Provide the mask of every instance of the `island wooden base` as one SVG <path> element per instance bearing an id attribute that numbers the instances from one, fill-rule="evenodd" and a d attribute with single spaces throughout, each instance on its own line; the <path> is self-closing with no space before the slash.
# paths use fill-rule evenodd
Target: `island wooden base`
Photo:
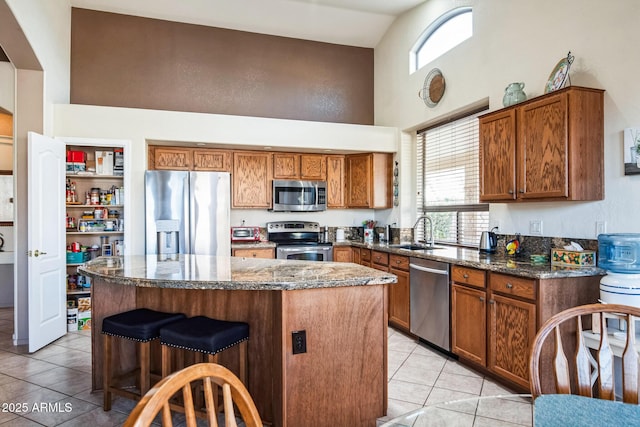
<path id="1" fill-rule="evenodd" d="M 103 345 L 100 333 L 103 317 L 136 308 L 147 308 L 169 312 L 182 312 L 189 316 L 202 315 L 225 320 L 245 321 L 251 326 L 248 346 L 249 372 L 248 388 L 265 423 L 285 427 L 310 426 L 375 426 L 377 418 L 386 415 L 387 389 L 387 314 L 386 285 L 353 286 L 286 291 L 238 290 L 198 290 L 139 287 L 109 283 L 95 278 L 92 288 L 92 382 L 94 391 L 102 388 Z M 135 363 L 135 346 L 125 340 L 116 340 L 114 359 L 119 361 L 118 371 L 130 369 Z M 294 355 L 292 351 L 292 332 L 306 330 L 307 352 Z M 220 362 L 237 373 L 237 348 L 221 353 Z M 155 367 L 159 358 L 159 346 L 154 346 Z"/>

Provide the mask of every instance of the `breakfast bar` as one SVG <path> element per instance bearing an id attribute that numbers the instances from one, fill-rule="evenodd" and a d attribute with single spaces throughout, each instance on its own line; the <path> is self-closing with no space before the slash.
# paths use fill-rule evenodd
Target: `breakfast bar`
<path id="1" fill-rule="evenodd" d="M 393 274 L 350 263 L 298 261 L 217 256 L 179 255 L 167 258 L 152 256 L 102 257 L 80 267 L 79 272 L 92 278 L 92 385 L 94 390 L 102 389 L 102 341 L 100 333 L 104 317 L 136 308 L 147 308 L 160 311 L 182 313 L 188 316 L 202 315 L 217 319 L 248 322 L 250 328 L 248 388 L 265 423 L 276 426 L 331 425 L 370 426 L 386 412 L 387 392 L 387 285 L 397 281 Z M 135 365 L 135 346 L 125 343 L 115 349 L 114 358 L 119 361 L 119 370 L 126 371 Z M 292 332 L 306 331 L 306 352 L 293 354 Z M 237 354 L 232 351 L 222 353 L 220 363 L 238 373 Z M 159 353 L 159 348 L 152 347 L 152 352 Z"/>

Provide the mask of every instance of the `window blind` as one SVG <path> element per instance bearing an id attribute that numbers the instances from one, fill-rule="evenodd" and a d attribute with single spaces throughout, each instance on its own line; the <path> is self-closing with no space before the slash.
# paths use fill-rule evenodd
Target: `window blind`
<path id="1" fill-rule="evenodd" d="M 428 215 L 433 221 L 434 238 L 436 242 L 466 246 L 477 246 L 481 232 L 488 229 L 488 204 L 479 202 L 479 139 L 478 112 L 450 122 L 419 131 L 417 135 L 417 196 L 418 216 Z M 417 240 L 427 240 L 429 236 L 428 222 L 422 221 L 416 228 Z"/>

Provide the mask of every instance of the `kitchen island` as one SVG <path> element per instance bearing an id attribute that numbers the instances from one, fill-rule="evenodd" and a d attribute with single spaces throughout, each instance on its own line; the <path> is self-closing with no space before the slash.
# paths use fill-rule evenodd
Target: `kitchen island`
<path id="1" fill-rule="evenodd" d="M 78 268 L 81 273 L 92 278 L 92 383 L 94 391 L 102 388 L 102 372 L 103 346 L 100 332 L 103 317 L 137 308 L 184 313 L 189 316 L 202 315 L 224 320 L 245 321 L 251 326 L 248 348 L 249 371 L 248 388 L 265 423 L 277 426 L 374 426 L 377 418 L 385 415 L 387 398 L 387 307 L 386 286 L 397 281 L 393 274 L 349 263 L 340 263 L 184 255 L 163 259 L 154 256 L 101 257 Z M 135 363 L 134 345 L 121 339 L 123 345 L 115 346 L 114 357 L 121 372 L 131 369 Z M 296 331 L 306 331 L 306 353 L 293 354 L 291 334 Z M 220 362 L 237 373 L 237 348 L 220 354 Z"/>

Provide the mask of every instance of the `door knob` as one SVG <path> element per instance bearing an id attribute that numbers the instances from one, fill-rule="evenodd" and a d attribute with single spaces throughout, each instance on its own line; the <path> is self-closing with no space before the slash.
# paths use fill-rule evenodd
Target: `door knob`
<path id="1" fill-rule="evenodd" d="M 34 256 L 32 257 L 37 257 L 41 255 L 45 255 L 47 254 L 46 252 L 42 252 L 36 249 L 35 251 L 30 251 L 32 250 L 27 251 L 27 256 L 29 257 Z"/>

